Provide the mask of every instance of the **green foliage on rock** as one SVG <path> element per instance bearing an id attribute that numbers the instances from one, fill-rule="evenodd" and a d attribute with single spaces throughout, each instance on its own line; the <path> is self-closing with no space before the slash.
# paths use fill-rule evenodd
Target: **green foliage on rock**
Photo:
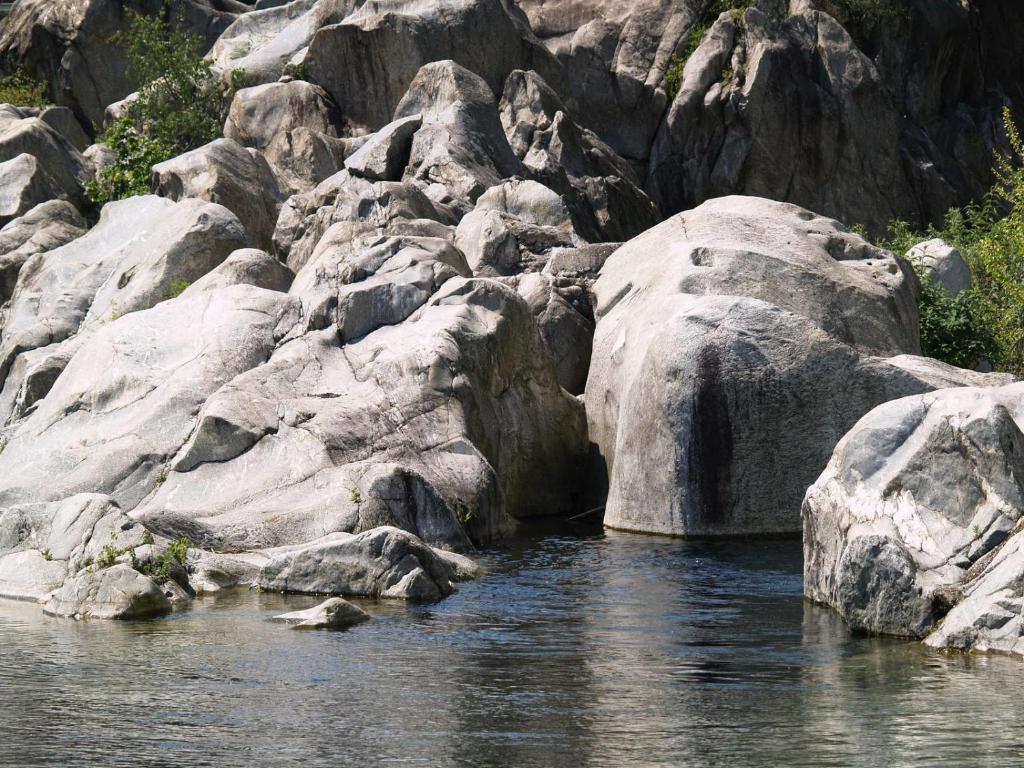
<path id="1" fill-rule="evenodd" d="M 903 222 L 894 222 L 881 246 L 902 255 L 921 240 L 940 238 L 960 251 L 971 269 L 974 285 L 953 299 L 932 282 L 920 265 L 914 265 L 923 285 L 920 303 L 922 348 L 925 354 L 961 367 L 973 367 L 981 360 L 987 360 L 998 370 L 1024 377 L 1024 166 L 1024 143 L 1007 109 L 1003 118 L 1011 152 L 996 157 L 996 184 L 982 203 L 950 211 L 941 227 L 931 227 L 925 232 L 916 232 Z"/>
<path id="2" fill-rule="evenodd" d="M 711 0 L 706 6 L 700 17 L 688 32 L 683 50 L 673 58 L 666 73 L 666 89 L 670 103 L 674 100 L 681 87 L 686 64 L 690 58 L 700 45 L 704 37 L 721 14 L 728 11 L 738 16 L 751 5 L 751 0 Z"/>
<path id="3" fill-rule="evenodd" d="M 51 105 L 46 96 L 45 86 L 30 76 L 23 70 L 19 70 L 13 74 L 0 78 L 0 103 L 7 104 L 17 107 L 41 108 Z"/>
<path id="4" fill-rule="evenodd" d="M 100 140 L 115 152 L 117 160 L 102 169 L 97 180 L 87 185 L 87 194 L 97 205 L 151 191 L 151 169 L 155 165 L 221 137 L 225 106 L 242 73 L 233 73 L 232 84 L 226 84 L 215 75 L 210 61 L 203 58 L 200 38 L 157 18 L 131 13 L 128 27 L 114 35 L 110 42 L 125 48 L 130 62 L 129 73 L 139 86 L 138 96 L 123 106 L 121 113 L 100 136 Z"/>

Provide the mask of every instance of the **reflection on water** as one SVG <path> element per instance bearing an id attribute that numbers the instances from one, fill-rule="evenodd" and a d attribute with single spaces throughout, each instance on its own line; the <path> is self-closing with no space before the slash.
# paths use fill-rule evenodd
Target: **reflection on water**
<path id="1" fill-rule="evenodd" d="M 435 606 L 363 602 L 376 620 L 344 633 L 298 633 L 265 620 L 276 613 L 311 606 L 313 599 L 239 592 L 198 602 L 194 610 L 159 621 L 134 623 L 74 622 L 43 618 L 35 606 L 0 602 L 0 766 L 380 766 L 780 766 L 1024 765 L 1024 666 L 1013 659 L 951 656 L 927 652 L 915 644 L 853 638 L 829 612 L 801 602 L 799 542 L 705 544 L 611 534 L 586 538 L 536 537 L 485 554 L 489 575 Z"/>

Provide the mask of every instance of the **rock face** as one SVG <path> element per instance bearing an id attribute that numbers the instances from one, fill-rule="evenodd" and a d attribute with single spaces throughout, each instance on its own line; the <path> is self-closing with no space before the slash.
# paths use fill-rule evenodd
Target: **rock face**
<path id="1" fill-rule="evenodd" d="M 1001 13 L 999 2 L 980 10 L 958 2 L 919 3 L 868 22 L 843 24 L 820 8 L 831 10 L 842 20 L 841 3 L 790 3 L 767 0 L 738 13 L 723 13 L 686 64 L 681 87 L 650 151 L 647 190 L 666 214 L 719 195 L 741 193 L 789 201 L 881 232 L 896 217 L 918 224 L 939 220 L 950 207 L 981 196 L 989 185 L 988 165 L 980 160 L 990 154 L 1001 107 L 984 95 L 988 89 L 1004 90 L 997 82 L 1013 83 L 1013 69 L 999 73 L 986 68 L 985 57 L 997 58 L 1000 45 L 989 45 L 982 18 Z"/>
<path id="2" fill-rule="evenodd" d="M 98 559 L 104 546 L 136 546 L 142 543 L 143 532 L 141 527 L 131 521 L 109 497 L 98 494 L 79 494 L 57 502 L 14 505 L 0 511 L 0 597 L 38 601 L 62 585 L 66 578 L 73 577 Z"/>
<path id="3" fill-rule="evenodd" d="M 352 301 L 339 304 L 335 325 L 283 344 L 267 362 L 230 382 L 205 403 L 193 434 L 171 462 L 166 481 L 137 513 L 148 526 L 171 538 L 182 534 L 218 550 L 235 551 L 301 543 L 337 531 L 360 531 L 384 524 L 400 526 L 435 544 L 465 548 L 470 540 L 491 540 L 509 530 L 511 518 L 560 513 L 571 509 L 577 462 L 586 450 L 582 406 L 560 389 L 529 310 L 513 291 L 490 281 L 449 278 L 440 289 L 427 288 L 419 294 L 420 309 L 396 325 L 360 322 L 367 335 L 344 344 L 337 329 L 355 322 L 341 313 L 365 313 L 379 303 L 386 307 L 398 300 L 398 277 L 376 283 L 385 294 L 374 300 L 373 278 L 343 286 L 339 295 Z"/>
<path id="4" fill-rule="evenodd" d="M 752 198 L 722 198 L 675 217 L 621 248 L 608 259 L 595 286 L 597 324 L 593 356 L 585 395 L 591 439 L 599 448 L 610 477 L 605 523 L 615 528 L 682 535 L 725 535 L 797 532 L 800 528 L 799 510 L 805 489 L 823 469 L 835 445 L 859 417 L 878 404 L 908 394 L 984 380 L 977 375 L 902 354 L 918 352 L 913 278 L 907 265 L 829 221 L 792 206 Z"/>
<path id="5" fill-rule="evenodd" d="M 302 63 L 310 80 L 326 89 L 338 105 L 350 130 L 375 131 L 390 122 L 400 101 L 423 65 L 442 60 L 454 60 L 457 64 L 483 78 L 492 93 L 499 93 L 505 77 L 514 69 L 536 69 L 547 79 L 557 79 L 560 73 L 555 59 L 534 37 L 522 19 L 509 12 L 502 0 L 448 0 L 444 2 L 410 2 L 406 0 L 384 0 L 364 4 L 340 23 L 322 27 L 313 37 Z"/>
<path id="6" fill-rule="evenodd" d="M 382 527 L 358 535 L 336 534 L 323 541 L 276 555 L 262 568 L 256 582 L 259 589 L 299 593 L 345 595 L 406 599 L 420 601 L 435 601 L 453 593 L 456 574 L 452 566 L 416 537 L 396 528 Z"/>
<path id="7" fill-rule="evenodd" d="M 341 598 L 331 598 L 308 610 L 293 612 L 276 616 L 274 621 L 290 624 L 293 629 L 301 630 L 318 629 L 344 629 L 369 620 L 370 616 L 360 608 Z"/>
<path id="8" fill-rule="evenodd" d="M 809 598 L 833 606 L 854 629 L 868 632 L 923 638 L 935 629 L 932 645 L 1017 650 L 1022 626 L 1012 604 L 1020 601 L 1019 523 L 1024 513 L 1024 435 L 1021 431 L 1023 384 L 987 389 L 950 389 L 887 403 L 870 412 L 841 440 L 826 470 L 808 491 L 804 504 L 805 592 Z"/>
<path id="9" fill-rule="evenodd" d="M 22 216 L 6 224 L 0 231 L 0 306 L 9 301 L 14 292 L 21 268 L 29 258 L 37 254 L 54 250 L 85 234 L 87 227 L 86 221 L 74 206 L 65 201 L 52 200 L 37 206 Z"/>
<path id="10" fill-rule="evenodd" d="M 266 361 L 275 345 L 298 320 L 298 301 L 282 294 L 248 286 L 234 286 L 221 290 L 186 292 L 180 297 L 144 311 L 131 313 L 100 327 L 83 342 L 38 408 L 13 428 L 0 459 L 0 507 L 18 503 L 57 500 L 82 492 L 105 492 L 125 509 L 131 509 L 162 482 L 166 463 L 190 435 L 196 414 L 207 397 L 236 375 Z M 165 333 L 167 328 L 189 329 L 188 333 Z"/>

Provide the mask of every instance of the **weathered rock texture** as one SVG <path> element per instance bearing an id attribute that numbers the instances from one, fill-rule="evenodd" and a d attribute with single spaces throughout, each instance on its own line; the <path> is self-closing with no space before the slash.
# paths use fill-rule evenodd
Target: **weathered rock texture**
<path id="1" fill-rule="evenodd" d="M 833 606 L 854 629 L 874 633 L 928 638 L 931 645 L 1021 652 L 1021 570 L 1019 525 L 1024 512 L 1024 435 L 1022 431 L 1024 385 L 1014 384 L 1002 387 L 951 389 L 890 402 L 871 411 L 842 439 L 824 473 L 808 491 L 804 504 L 805 592 L 811 599 Z"/>

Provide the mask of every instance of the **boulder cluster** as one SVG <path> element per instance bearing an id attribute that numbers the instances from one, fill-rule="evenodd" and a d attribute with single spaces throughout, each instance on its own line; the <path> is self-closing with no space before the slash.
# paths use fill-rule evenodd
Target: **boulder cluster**
<path id="1" fill-rule="evenodd" d="M 603 506 L 608 527 L 680 536 L 805 535 L 807 597 L 833 605 L 855 629 L 923 638 L 936 645 L 1022 652 L 1023 391 L 1009 376 L 962 370 L 919 356 L 918 281 L 905 258 L 876 248 L 838 220 L 878 231 L 897 216 L 924 224 L 987 189 L 1001 107 L 1020 101 L 1021 66 L 1006 27 L 1024 31 L 1024 17 L 1012 2 L 918 1 L 883 23 L 854 23 L 841 2 L 754 0 L 716 16 L 704 0 L 258 0 L 68 0 L 20 0 L 0 27 L 0 62 L 39 77 L 57 107 L 0 109 L 0 597 L 40 601 L 50 615 L 127 619 L 174 611 L 197 594 L 240 585 L 336 598 L 280 620 L 303 628 L 352 626 L 368 617 L 338 596 L 440 600 L 478 570 L 462 553 L 507 536 L 526 518 L 580 514 Z M 134 89 L 115 37 L 131 13 L 162 14 L 204 40 L 217 73 L 244 85 L 232 95 L 221 139 L 153 166 L 150 194 L 92 207 L 84 190 L 112 158 L 96 134 Z M 970 271 L 939 241 L 918 253 L 951 293 L 970 285 Z"/>

